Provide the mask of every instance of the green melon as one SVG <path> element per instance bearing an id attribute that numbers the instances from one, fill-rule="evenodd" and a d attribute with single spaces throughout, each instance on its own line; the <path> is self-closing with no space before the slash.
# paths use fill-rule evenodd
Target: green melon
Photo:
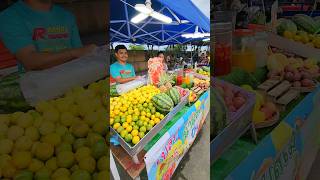
<path id="1" fill-rule="evenodd" d="M 167 94 L 163 93 L 160 93 L 152 97 L 151 101 L 158 111 L 166 112 L 170 112 L 174 106 L 174 103 L 172 99 Z"/>
<path id="2" fill-rule="evenodd" d="M 172 88 L 170 89 L 166 92 L 169 97 L 171 98 L 174 103 L 174 105 L 177 105 L 180 101 L 180 96 L 179 92 L 176 88 Z"/>

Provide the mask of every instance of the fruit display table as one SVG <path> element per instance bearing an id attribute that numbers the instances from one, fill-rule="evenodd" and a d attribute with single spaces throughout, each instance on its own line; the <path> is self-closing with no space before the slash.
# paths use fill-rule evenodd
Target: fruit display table
<path id="1" fill-rule="evenodd" d="M 319 134 L 320 122 L 318 121 L 319 113 L 318 109 L 320 100 L 320 87 L 306 96 L 302 97 L 291 104 L 287 111 L 281 114 L 282 121 L 275 126 L 258 133 L 260 142 L 257 146 L 244 137 L 238 141 L 211 167 L 212 176 L 216 179 L 248 179 L 252 178 L 257 179 L 306 179 L 319 148 Z"/>
<path id="2" fill-rule="evenodd" d="M 145 168 L 149 179 L 155 179 L 155 177 L 171 177 L 173 174 L 179 163 L 194 141 L 202 127 L 203 124 L 209 112 L 210 101 L 209 96 L 209 89 L 192 105 L 183 107 L 160 131 L 144 148 L 137 156 L 139 164 L 136 164 L 132 158 L 121 146 L 117 146 L 111 145 L 111 152 L 114 158 L 128 174 L 133 179 L 139 179 L 142 172 Z M 113 175 L 119 174 L 114 162 L 110 163 Z M 177 156 L 172 156 L 172 153 L 176 153 Z M 162 171 L 158 171 L 160 167 Z"/>

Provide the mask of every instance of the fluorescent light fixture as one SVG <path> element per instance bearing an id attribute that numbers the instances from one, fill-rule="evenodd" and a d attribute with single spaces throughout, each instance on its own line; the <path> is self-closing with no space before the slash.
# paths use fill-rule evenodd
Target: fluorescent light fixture
<path id="1" fill-rule="evenodd" d="M 141 13 L 139 13 L 139 14 L 132 18 L 131 21 L 131 22 L 136 24 L 137 23 L 141 22 L 142 21 L 148 17 L 148 15 Z"/>
<path id="2" fill-rule="evenodd" d="M 182 34 L 181 36 L 185 38 L 199 38 L 210 37 L 210 33 L 200 33 L 198 30 L 198 26 L 196 26 L 195 31 L 194 33 L 190 33 Z"/>
<path id="3" fill-rule="evenodd" d="M 162 21 L 168 24 L 172 22 L 172 19 L 164 15 L 157 12 L 153 11 L 151 14 L 152 17 L 160 21 Z"/>
<path id="4" fill-rule="evenodd" d="M 134 8 L 141 13 L 137 15 L 131 19 L 131 22 L 136 23 L 138 23 L 142 21 L 148 17 L 149 16 L 150 16 L 158 20 L 168 24 L 172 22 L 172 19 L 169 17 L 157 12 L 152 9 L 151 4 L 151 0 L 146 0 L 145 4 L 136 4 Z"/>
<path id="5" fill-rule="evenodd" d="M 147 7 L 146 5 L 142 4 L 136 4 L 134 8 L 138 11 L 145 14 L 151 14 L 153 10 L 152 9 Z"/>
<path id="6" fill-rule="evenodd" d="M 181 20 L 180 23 L 182 24 L 186 24 L 190 22 L 187 20 Z"/>
<path id="7" fill-rule="evenodd" d="M 205 42 L 211 41 L 210 40 L 210 38 L 207 38 L 202 40 Z"/>

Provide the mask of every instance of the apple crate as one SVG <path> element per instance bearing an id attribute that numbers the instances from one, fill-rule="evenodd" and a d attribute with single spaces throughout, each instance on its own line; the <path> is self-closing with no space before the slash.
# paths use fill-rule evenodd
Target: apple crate
<path id="1" fill-rule="evenodd" d="M 255 103 L 255 94 L 254 94 L 234 85 L 220 80 L 214 79 L 215 82 L 225 83 L 229 85 L 234 89 L 240 91 L 246 98 L 246 103 L 240 108 L 235 112 L 229 112 L 228 115 L 229 119 L 227 119 L 227 126 L 211 141 L 210 145 L 210 149 L 211 163 L 215 162 L 227 149 L 235 143 L 237 139 L 238 139 L 251 128 L 251 135 L 254 142 L 257 143 L 257 138 L 254 126 L 252 120 L 252 115 Z M 216 114 L 220 112 L 215 112 Z"/>

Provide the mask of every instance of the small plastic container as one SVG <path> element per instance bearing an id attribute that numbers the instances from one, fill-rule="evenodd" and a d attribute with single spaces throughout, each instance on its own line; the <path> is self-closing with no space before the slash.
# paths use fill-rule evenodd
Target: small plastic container
<path id="1" fill-rule="evenodd" d="M 249 24 L 248 29 L 250 29 L 254 31 L 255 33 L 256 47 L 255 45 L 256 57 L 256 66 L 257 68 L 266 66 L 266 64 L 268 57 L 268 44 L 267 40 L 268 36 L 266 32 L 266 26 L 264 25 Z"/>
<path id="2" fill-rule="evenodd" d="M 232 25 L 231 21 L 226 23 L 217 23 L 213 24 L 213 29 L 215 41 L 215 46 L 214 51 L 215 49 L 214 70 L 214 76 L 221 76 L 229 74 L 231 71 L 231 66 L 232 46 Z"/>
<path id="3" fill-rule="evenodd" d="M 256 54 L 255 45 L 256 47 L 255 33 L 253 30 L 245 29 L 237 29 L 234 33 L 233 45 L 232 56 L 232 66 L 237 67 L 239 67 L 249 72 L 254 72 L 256 68 Z"/>

